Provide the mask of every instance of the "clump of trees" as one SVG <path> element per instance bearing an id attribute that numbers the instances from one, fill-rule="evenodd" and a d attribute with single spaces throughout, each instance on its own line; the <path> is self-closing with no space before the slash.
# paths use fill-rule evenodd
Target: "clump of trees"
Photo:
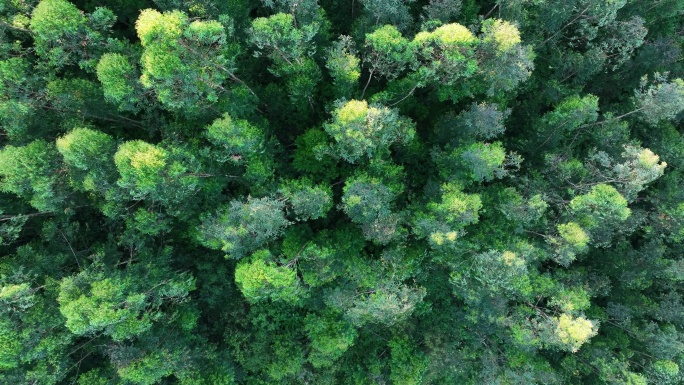
<path id="1" fill-rule="evenodd" d="M 675 385 L 684 382 L 684 62 L 684 2 L 673 0 L 652 1 L 320 0 L 160 0 L 146 1 L 15 0 L 0 2 L 0 384 L 246 384 L 644 384 Z"/>

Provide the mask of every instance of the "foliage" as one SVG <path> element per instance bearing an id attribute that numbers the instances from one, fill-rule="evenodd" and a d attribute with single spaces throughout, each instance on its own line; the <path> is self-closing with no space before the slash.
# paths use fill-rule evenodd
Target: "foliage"
<path id="1" fill-rule="evenodd" d="M 0 384 L 158 384 L 201 385 L 396 384 L 680 384 L 684 379 L 684 80 L 684 1 L 572 0 L 563 1 L 403 0 L 122 0 L 118 1 L 4 0 L 0 6 Z"/>
<path id="2" fill-rule="evenodd" d="M 208 216 L 200 227 L 200 240 L 208 247 L 223 250 L 230 258 L 240 258 L 281 234 L 284 228 L 291 223 L 284 218 L 284 202 L 268 198 L 250 198 L 245 202 L 233 201 L 225 207 L 219 208 L 215 215 Z"/>
<path id="3" fill-rule="evenodd" d="M 237 265 L 235 272 L 235 279 L 236 283 L 245 297 L 250 302 L 255 302 L 266 299 L 271 299 L 275 301 L 284 301 L 290 303 L 294 303 L 299 301 L 299 289 L 295 272 L 289 268 L 276 266 L 268 262 L 271 257 L 270 253 L 266 250 L 262 250 L 254 253 L 249 262 L 244 260 Z"/>
<path id="4" fill-rule="evenodd" d="M 190 21 L 185 13 L 177 11 L 163 13 L 147 8 L 140 15 L 135 24 L 140 43 L 144 49 L 141 58 L 141 72 L 140 83 L 146 88 L 154 90 L 159 101 L 170 108 L 191 110 L 208 103 L 216 102 L 225 89 L 222 85 L 227 78 L 235 79 L 233 64 L 238 47 L 228 41 L 228 37 L 223 25 L 216 21 Z"/>
<path id="5" fill-rule="evenodd" d="M 336 142 L 331 152 L 348 162 L 354 163 L 363 157 L 372 158 L 374 154 L 386 152 L 389 146 L 395 142 L 408 142 L 414 137 L 414 124 L 408 119 L 401 117 L 396 109 L 390 109 L 386 107 L 369 105 L 366 101 L 352 100 L 338 106 L 334 112 L 332 122 L 324 124 L 324 129 Z"/>
<path id="6" fill-rule="evenodd" d="M 55 174 L 58 168 L 56 153 L 54 146 L 43 141 L 38 140 L 21 147 L 7 146 L 0 152 L 0 172 L 3 178 L 0 187 L 4 192 L 10 192 L 28 200 L 31 205 L 40 211 L 50 211 L 58 209 L 65 197 L 59 192 L 59 180 Z"/>

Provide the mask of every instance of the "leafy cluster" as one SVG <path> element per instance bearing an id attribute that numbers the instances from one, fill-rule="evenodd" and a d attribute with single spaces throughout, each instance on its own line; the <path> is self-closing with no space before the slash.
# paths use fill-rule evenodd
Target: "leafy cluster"
<path id="1" fill-rule="evenodd" d="M 0 384 L 358 385 L 481 384 L 684 384 L 684 36 L 684 3 L 680 0 L 642 1 L 613 0 L 519 1 L 449 0 L 102 0 L 0 0 Z"/>

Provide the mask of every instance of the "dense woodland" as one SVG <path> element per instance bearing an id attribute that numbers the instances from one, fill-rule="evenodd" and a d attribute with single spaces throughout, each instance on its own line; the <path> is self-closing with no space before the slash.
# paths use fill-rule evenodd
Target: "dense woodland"
<path id="1" fill-rule="evenodd" d="M 0 0 L 0 384 L 358 385 L 481 384 L 684 384 L 684 0 Z"/>

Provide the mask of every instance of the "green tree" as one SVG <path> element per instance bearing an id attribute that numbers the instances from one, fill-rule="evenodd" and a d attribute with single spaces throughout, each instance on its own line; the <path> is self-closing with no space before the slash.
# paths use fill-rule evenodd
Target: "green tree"
<path id="1" fill-rule="evenodd" d="M 448 247 L 450 245 L 455 245 L 463 227 L 478 222 L 479 218 L 478 214 L 482 206 L 482 201 L 477 194 L 467 194 L 461 191 L 458 185 L 452 184 L 444 184 L 441 189 L 441 195 L 439 200 L 427 204 L 424 211 L 416 214 L 414 225 L 414 231 L 418 236 L 428 239 L 431 247 L 436 248 Z"/>
<path id="2" fill-rule="evenodd" d="M 160 309 L 163 304 L 167 305 L 182 301 L 195 287 L 195 281 L 191 276 L 184 274 L 162 280 L 155 284 L 139 281 L 137 274 L 102 274 L 105 272 L 91 272 L 85 271 L 75 276 L 67 277 L 60 282 L 60 292 L 57 300 L 60 305 L 60 311 L 66 319 L 66 327 L 76 335 L 94 336 L 99 333 L 110 336 L 116 341 L 128 340 L 145 332 L 151 328 L 153 323 L 163 316 Z M 153 277 L 156 272 L 147 273 Z"/>
<path id="3" fill-rule="evenodd" d="M 293 16 L 285 13 L 279 13 L 268 18 L 258 18 L 253 21 L 250 36 L 251 43 L 257 47 L 256 55 L 265 55 L 275 63 L 268 69 L 276 76 L 285 78 L 289 94 L 293 101 L 304 100 L 312 104 L 313 92 L 317 84 L 321 79 L 321 71 L 317 64 L 310 57 L 316 50 L 314 39 L 319 31 L 319 24 L 315 22 L 297 27 Z"/>
<path id="4" fill-rule="evenodd" d="M 243 119 L 233 119 L 230 115 L 226 113 L 206 128 L 206 135 L 210 142 L 221 149 L 221 153 L 216 155 L 218 159 L 225 161 L 242 162 L 251 160 L 252 157 L 264 151 L 265 137 L 262 131 L 248 121 Z"/>
<path id="5" fill-rule="evenodd" d="M 425 31 L 418 33 L 411 43 L 411 47 L 416 53 L 419 64 L 415 75 L 418 87 L 432 86 L 437 89 L 439 99 L 443 101 L 449 99 L 456 101 L 470 92 L 462 79 L 472 77 L 480 68 L 476 56 L 476 49 L 481 42 L 467 28 L 455 23 L 443 25 L 431 32 Z"/>
<path id="6" fill-rule="evenodd" d="M 507 155 L 500 142 L 488 143 L 484 143 L 478 142 L 459 152 L 461 159 L 466 165 L 468 177 L 476 182 L 489 181 L 507 176 L 511 169 L 519 168 L 521 160 L 516 154 Z"/>
<path id="7" fill-rule="evenodd" d="M 172 110 L 193 110 L 217 101 L 220 95 L 228 91 L 222 84 L 228 79 L 238 82 L 245 90 L 252 91 L 235 74 L 236 70 L 235 61 L 240 48 L 229 40 L 225 27 L 217 21 L 190 21 L 185 13 L 178 11 L 162 13 L 155 10 L 147 9 L 142 12 L 136 22 L 136 31 L 144 49 L 142 53 L 140 82 L 146 88 L 154 90 L 158 99 L 163 105 Z"/>
<path id="8" fill-rule="evenodd" d="M 88 17 L 71 3 L 65 0 L 43 0 L 34 9 L 31 16 L 30 28 L 34 35 L 36 53 L 47 61 L 49 65 L 57 68 L 73 64 L 78 64 L 85 67 L 93 67 L 91 55 L 101 52 L 100 45 L 104 44 L 105 37 L 98 30 L 107 30 L 116 20 L 115 15 L 109 10 L 105 8 L 99 8 Z"/>
<path id="9" fill-rule="evenodd" d="M 222 207 L 213 215 L 207 215 L 198 229 L 199 240 L 206 246 L 213 249 L 220 249 L 227 253 L 226 257 L 239 259 L 243 257 L 281 235 L 283 231 L 290 223 L 285 217 L 284 209 L 285 205 L 283 201 L 267 198 L 253 198 L 249 197 L 246 202 L 234 200 L 229 205 Z"/>
<path id="10" fill-rule="evenodd" d="M 368 294 L 358 296 L 353 302 L 351 307 L 346 311 L 345 316 L 353 324 L 358 327 L 368 323 L 391 326 L 406 320 L 415 310 L 417 305 L 421 302 L 425 295 L 425 289 L 421 287 L 412 287 L 405 285 L 392 282 L 386 282 L 374 289 Z"/>
<path id="11" fill-rule="evenodd" d="M 332 46 L 328 52 L 326 63 L 326 67 L 333 79 L 333 88 L 335 95 L 338 99 L 351 99 L 354 90 L 356 89 L 358 80 L 361 76 L 360 61 L 356 54 L 353 43 L 350 36 L 341 35 L 339 39 Z"/>
<path id="12" fill-rule="evenodd" d="M 461 130 L 465 129 L 467 135 L 481 139 L 491 139 L 502 134 L 505 130 L 504 121 L 510 114 L 511 110 L 500 111 L 498 105 L 482 103 L 481 104 L 473 103 L 469 109 L 461 112 L 458 116 L 457 126 L 451 129 L 456 130 Z"/>
<path id="13" fill-rule="evenodd" d="M 259 250 L 252 254 L 249 260 L 244 260 L 239 263 L 235 271 L 235 281 L 245 297 L 250 302 L 255 302 L 267 299 L 295 304 L 301 301 L 303 295 L 303 291 L 299 284 L 295 271 L 285 266 L 278 266 L 273 264 L 271 254 L 266 250 Z"/>
<path id="14" fill-rule="evenodd" d="M 308 24 L 317 19 L 318 19 L 320 9 L 317 2 L 312 0 L 306 0 L 302 1 L 294 0 L 262 0 L 262 3 L 267 7 L 279 13 L 288 13 L 293 15 L 295 23 L 304 24 Z"/>
<path id="15" fill-rule="evenodd" d="M 56 384 L 67 376 L 68 368 L 71 363 L 69 356 L 70 346 L 74 338 L 64 326 L 64 321 L 56 305 L 54 287 L 45 290 L 33 285 L 31 276 L 20 269 L 9 276 L 3 274 L 0 279 L 0 303 L 2 307 L 0 314 L 0 381 L 12 383 L 27 383 L 31 381 L 39 381 L 46 384 Z"/>
<path id="16" fill-rule="evenodd" d="M 428 4 L 423 7 L 423 12 L 422 17 L 427 21 L 438 20 L 446 24 L 447 23 L 455 21 L 455 18 L 458 17 L 461 11 L 462 4 L 462 0 L 430 0 Z"/>
<path id="17" fill-rule="evenodd" d="M 120 176 L 116 184 L 127 192 L 132 200 L 158 200 L 166 204 L 176 203 L 186 198 L 197 189 L 197 176 L 188 167 L 178 160 L 173 151 L 169 151 L 160 146 L 138 140 L 126 142 L 120 145 L 114 156 L 114 161 Z"/>
<path id="18" fill-rule="evenodd" d="M 293 212 L 298 220 L 320 219 L 325 217 L 333 205 L 332 191 L 328 186 L 322 185 L 315 185 L 308 179 L 286 181 L 279 190 L 287 200 Z"/>
<path id="19" fill-rule="evenodd" d="M 313 366 L 318 368 L 331 366 L 347 351 L 357 337 L 357 333 L 354 327 L 347 321 L 341 319 L 333 313 L 327 313 L 320 315 L 309 314 L 305 319 L 305 325 L 304 327 L 311 342 L 312 350 L 307 359 Z"/>
<path id="20" fill-rule="evenodd" d="M 28 91 L 33 88 L 33 82 L 30 74 L 28 61 L 19 57 L 14 57 L 0 61 L 0 95 L 2 95 L 0 99 L 0 120 L 3 125 L 3 130 L 11 140 L 23 139 L 30 129 L 32 121 L 36 114 L 36 101 L 33 92 Z"/>
<path id="21" fill-rule="evenodd" d="M 627 202 L 614 187 L 604 184 L 598 184 L 591 189 L 587 194 L 581 195 L 573 199 L 570 203 L 570 208 L 574 216 L 578 218 L 580 222 L 589 228 L 594 228 L 605 223 L 605 221 L 624 221 L 630 214 L 630 210 L 627 206 Z"/>
<path id="22" fill-rule="evenodd" d="M 366 53 L 364 60 L 370 67 L 370 72 L 366 87 L 375 73 L 391 80 L 398 77 L 404 70 L 411 66 L 414 60 L 414 54 L 408 40 L 404 38 L 397 28 L 391 25 L 385 25 L 366 35 L 365 40 Z"/>
<path id="23" fill-rule="evenodd" d="M 667 83 L 666 75 L 654 74 L 655 84 L 648 85 L 648 77 L 643 77 L 640 89 L 635 90 L 635 100 L 638 107 L 634 112 L 639 112 L 642 120 L 649 124 L 653 125 L 664 119 L 671 119 L 684 109 L 684 81 L 679 78 Z"/>
<path id="24" fill-rule="evenodd" d="M 412 23 L 412 18 L 409 11 L 409 4 L 416 1 L 414 0 L 362 0 L 361 3 L 363 4 L 364 10 L 368 13 L 368 17 L 375 25 L 384 25 L 382 24 L 392 25 L 401 29 L 407 29 Z"/>
<path id="25" fill-rule="evenodd" d="M 70 167 L 70 172 L 77 189 L 82 189 L 86 191 L 94 191 L 102 194 L 111 186 L 114 170 L 112 158 L 116 150 L 115 141 L 111 136 L 88 128 L 76 128 L 64 136 L 57 139 L 56 144 L 57 149 L 64 159 L 65 163 Z"/>
<path id="26" fill-rule="evenodd" d="M 489 19 L 482 22 L 481 44 L 478 48 L 479 52 L 480 70 L 482 74 L 484 83 L 489 86 L 486 93 L 489 97 L 517 89 L 518 85 L 529 78 L 534 67 L 533 63 L 534 57 L 532 46 L 523 46 L 520 34 L 516 26 L 508 22 L 497 19 Z"/>
<path id="27" fill-rule="evenodd" d="M 395 338 L 388 343 L 391 350 L 392 357 L 390 366 L 392 383 L 399 385 L 417 385 L 422 383 L 422 377 L 427 365 L 425 358 L 416 353 L 416 348 L 408 338 Z"/>
<path id="28" fill-rule="evenodd" d="M 562 265 L 566 266 L 574 260 L 577 254 L 583 253 L 587 250 L 589 241 L 589 235 L 576 223 L 570 222 L 565 224 L 561 224 L 557 226 L 559 234 L 559 238 L 554 238 L 550 240 L 550 243 L 556 247 L 556 252 L 555 260 Z"/>
<path id="29" fill-rule="evenodd" d="M 388 243 L 399 235 L 400 216 L 392 211 L 392 202 L 401 191 L 384 185 L 381 180 L 372 177 L 364 173 L 361 173 L 346 181 L 342 201 L 342 208 L 352 221 L 360 225 L 367 239 L 383 244 Z"/>
<path id="30" fill-rule="evenodd" d="M 333 119 L 324 125 L 324 129 L 333 139 L 335 143 L 330 151 L 350 163 L 355 163 L 363 157 L 371 158 L 377 154 L 385 153 L 391 144 L 398 142 L 410 142 L 416 133 L 413 122 L 409 119 L 401 117 L 396 109 L 391 109 L 386 107 L 369 105 L 366 101 L 352 100 L 343 104 L 338 105 L 333 114 Z"/>
<path id="31" fill-rule="evenodd" d="M 27 201 L 35 208 L 40 211 L 51 211 L 58 210 L 64 203 L 66 197 L 61 187 L 61 183 L 58 177 L 59 164 L 57 152 L 53 146 L 41 140 L 37 140 L 21 147 L 7 146 L 0 151 L 0 174 L 3 178 L 0 187 L 2 191 L 12 193 Z"/>
<path id="32" fill-rule="evenodd" d="M 118 53 L 105 53 L 100 59 L 97 65 L 96 70 L 97 78 L 101 82 L 104 96 L 108 101 L 119 104 L 119 108 L 123 110 L 134 109 L 136 104 L 141 100 L 140 96 L 138 79 L 140 75 L 127 57 Z"/>

